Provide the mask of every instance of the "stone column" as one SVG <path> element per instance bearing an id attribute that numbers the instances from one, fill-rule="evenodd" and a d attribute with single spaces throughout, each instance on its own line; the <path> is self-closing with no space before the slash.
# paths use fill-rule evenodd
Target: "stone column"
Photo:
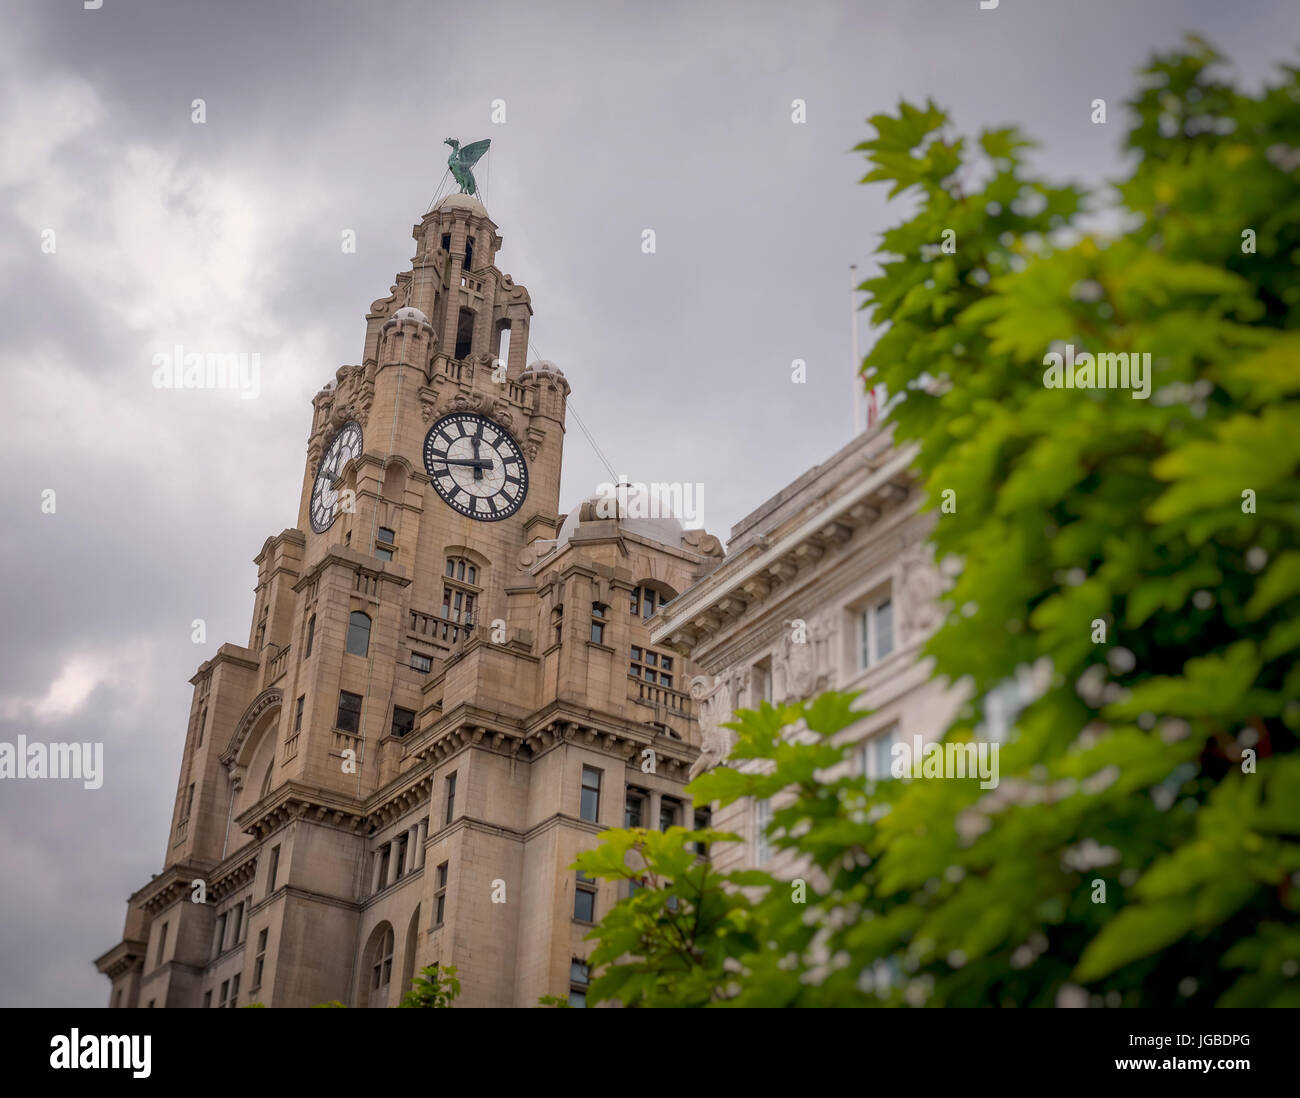
<path id="1" fill-rule="evenodd" d="M 397 879 L 398 867 L 399 847 L 397 842 L 394 838 L 388 845 L 389 849 L 389 864 L 386 884 L 391 886 Z"/>
<path id="2" fill-rule="evenodd" d="M 644 826 L 650 829 L 659 830 L 659 816 L 661 805 L 661 794 L 657 791 L 649 791 L 647 798 L 647 806 L 648 818 Z"/>

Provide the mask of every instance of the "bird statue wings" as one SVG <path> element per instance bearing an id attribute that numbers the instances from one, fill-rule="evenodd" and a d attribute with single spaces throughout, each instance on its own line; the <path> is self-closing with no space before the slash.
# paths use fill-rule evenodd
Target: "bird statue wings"
<path id="1" fill-rule="evenodd" d="M 478 189 L 471 169 L 487 151 L 490 145 L 490 139 L 481 140 L 462 147 L 457 139 L 446 139 L 444 143 L 450 145 L 453 150 L 448 160 L 448 167 L 459 186 L 461 193 L 477 197 Z"/>

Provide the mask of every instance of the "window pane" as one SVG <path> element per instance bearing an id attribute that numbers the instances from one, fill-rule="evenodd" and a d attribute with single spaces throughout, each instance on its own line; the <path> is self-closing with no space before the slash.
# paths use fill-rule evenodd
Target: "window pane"
<path id="1" fill-rule="evenodd" d="M 393 557 L 393 553 L 392 550 L 380 547 L 382 548 L 376 548 L 375 555 L 377 559 L 392 561 Z"/>
<path id="2" fill-rule="evenodd" d="M 467 578 L 469 583 L 473 584 L 476 583 L 476 567 L 473 565 L 469 565 Z"/>
<path id="3" fill-rule="evenodd" d="M 672 657 L 666 656 L 661 657 L 661 666 L 663 670 L 668 671 L 672 669 L 673 662 Z"/>
<path id="4" fill-rule="evenodd" d="M 650 666 L 655 666 L 657 663 L 658 657 L 656 653 L 652 651 L 647 651 L 645 657 L 645 663 Z"/>
<path id="5" fill-rule="evenodd" d="M 574 960 L 571 964 L 571 983 L 584 984 L 589 983 L 588 972 L 588 965 Z"/>
<path id="6" fill-rule="evenodd" d="M 353 733 L 358 732 L 362 700 L 361 696 L 346 692 L 341 692 L 340 697 L 336 725 L 341 730 Z"/>
<path id="7" fill-rule="evenodd" d="M 642 656 L 642 652 L 641 648 L 632 645 L 631 650 L 631 656 L 632 660 L 637 661 L 641 660 Z"/>
<path id="8" fill-rule="evenodd" d="M 892 607 L 891 601 L 887 600 L 877 606 L 875 612 L 875 642 L 877 659 L 883 659 L 893 651 Z"/>
<path id="9" fill-rule="evenodd" d="M 349 653 L 363 657 L 367 656 L 371 622 L 369 616 L 359 611 L 354 611 L 350 616 L 350 620 L 346 644 L 346 649 Z"/>
<path id="10" fill-rule="evenodd" d="M 379 527 L 377 533 L 377 541 L 390 544 L 394 543 L 394 532 L 391 528 Z"/>
<path id="11" fill-rule="evenodd" d="M 860 617 L 861 650 L 860 657 L 860 667 L 865 668 L 871 666 L 870 643 L 870 612 L 864 611 Z"/>
<path id="12" fill-rule="evenodd" d="M 574 990 L 570 990 L 568 998 L 570 1008 L 587 1008 L 585 992 L 581 992 Z"/>
<path id="13" fill-rule="evenodd" d="M 592 622 L 591 639 L 594 643 L 603 644 L 604 632 L 604 624 L 600 622 Z"/>
<path id="14" fill-rule="evenodd" d="M 574 919 L 583 922 L 594 922 L 594 903 L 595 897 L 593 893 L 584 889 L 575 889 Z"/>

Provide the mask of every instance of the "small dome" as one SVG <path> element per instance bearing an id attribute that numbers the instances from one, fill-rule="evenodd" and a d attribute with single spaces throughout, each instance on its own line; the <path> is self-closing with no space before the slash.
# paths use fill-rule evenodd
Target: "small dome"
<path id="1" fill-rule="evenodd" d="M 564 378 L 564 373 L 551 360 L 538 359 L 526 367 L 524 371 L 524 375 L 548 375 L 560 378 Z"/>
<path id="2" fill-rule="evenodd" d="M 396 310 L 392 315 L 390 319 L 401 321 L 408 319 L 414 320 L 418 323 L 427 324 L 428 322 L 427 318 L 423 312 L 416 308 L 409 306 L 405 306 Z"/>
<path id="3" fill-rule="evenodd" d="M 628 533 L 675 548 L 681 547 L 684 528 L 678 518 L 669 514 L 656 514 L 661 508 L 661 501 L 656 499 L 642 486 L 627 484 L 626 489 L 626 510 L 619 516 L 617 491 L 614 485 L 603 485 L 604 490 L 591 495 L 569 513 L 562 524 L 557 540 L 557 549 L 567 543 L 579 526 L 586 522 L 603 521 L 617 517 L 620 527 Z"/>
<path id="4" fill-rule="evenodd" d="M 436 203 L 433 209 L 466 209 L 484 216 L 488 216 L 487 211 L 481 201 L 467 194 L 461 193 L 452 193 L 444 197 Z"/>

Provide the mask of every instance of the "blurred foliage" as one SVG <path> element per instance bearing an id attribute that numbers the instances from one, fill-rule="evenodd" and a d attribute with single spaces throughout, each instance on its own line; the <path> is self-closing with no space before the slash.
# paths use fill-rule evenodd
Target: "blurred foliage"
<path id="1" fill-rule="evenodd" d="M 694 841 L 721 841 L 719 833 L 612 831 L 576 864 L 595 877 L 634 877 L 647 887 L 617 905 L 594 931 L 592 999 L 635 1005 L 1051 1005 L 1067 1000 L 1113 1005 L 1300 1005 L 1300 663 L 1300 478 L 1300 70 L 1285 66 L 1278 81 L 1252 95 L 1226 82 L 1213 49 L 1197 38 L 1149 63 L 1132 102 L 1125 175 L 1104 198 L 1032 178 L 1024 159 L 1030 146 L 1014 129 L 986 131 L 968 146 L 933 104 L 870 118 L 876 136 L 858 146 L 872 166 L 863 182 L 883 182 L 915 204 L 910 218 L 881 236 L 879 275 L 863 283 L 880 336 L 863 367 L 902 399 L 893 409 L 896 442 L 915 442 L 939 558 L 954 567 L 946 620 L 927 645 L 937 676 L 971 687 L 971 701 L 944 735 L 969 739 L 983 718 L 984 695 L 1028 665 L 1047 666 L 1050 685 L 1020 716 L 1001 752 L 1001 786 L 983 791 L 975 780 L 907 781 L 825 780 L 855 714 L 849 694 L 737 713 L 734 760 L 769 759 L 763 774 L 718 767 L 689 787 L 697 802 L 778 795 L 769 836 L 808 865 L 805 902 L 769 873 L 718 874 L 691 853 Z M 1124 390 L 1044 388 L 1043 354 L 1071 343 L 1080 351 L 1152 353 L 1151 399 Z M 956 513 L 936 513 L 944 489 L 956 491 Z M 1095 618 L 1108 623 L 1105 643 L 1092 641 Z"/>
<path id="2" fill-rule="evenodd" d="M 462 990 L 455 965 L 442 968 L 436 963 L 422 968 L 420 975 L 413 979 L 411 988 L 403 997 L 399 1004 L 400 1008 L 449 1008 Z"/>

